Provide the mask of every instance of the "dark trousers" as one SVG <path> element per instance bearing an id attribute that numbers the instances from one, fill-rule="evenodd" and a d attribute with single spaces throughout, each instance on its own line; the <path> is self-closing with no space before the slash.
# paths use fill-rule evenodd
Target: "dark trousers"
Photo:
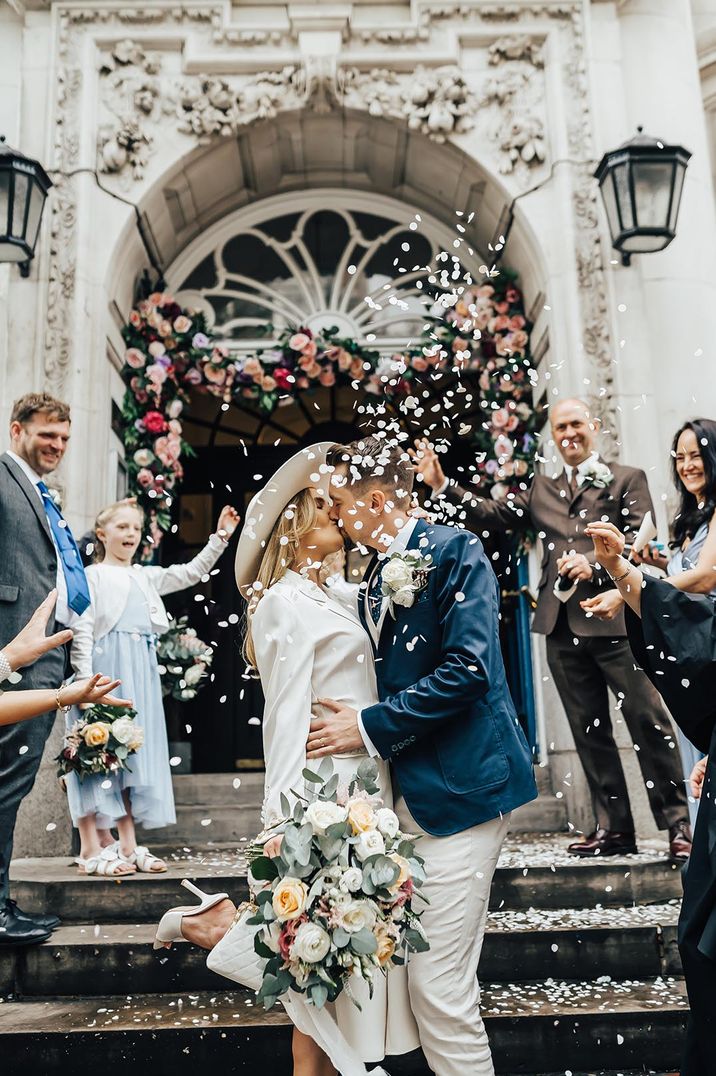
<path id="1" fill-rule="evenodd" d="M 0 902 L 6 900 L 9 894 L 9 870 L 12 854 L 14 829 L 19 806 L 22 800 L 31 790 L 40 764 L 45 744 L 54 724 L 55 716 L 54 711 L 21 723 L 0 727 Z"/>
<path id="2" fill-rule="evenodd" d="M 575 638 L 568 625 L 566 613 L 561 611 L 555 631 L 546 638 L 548 663 L 568 719 L 578 754 L 588 780 L 597 826 L 618 832 L 633 833 L 634 826 L 624 774 L 613 734 L 608 693 L 608 687 L 621 702 L 621 711 L 635 746 L 654 818 L 659 829 L 665 829 L 688 816 L 688 805 L 679 753 L 672 729 L 657 692 L 643 672 L 634 668 L 634 659 L 626 638 L 584 637 Z"/>

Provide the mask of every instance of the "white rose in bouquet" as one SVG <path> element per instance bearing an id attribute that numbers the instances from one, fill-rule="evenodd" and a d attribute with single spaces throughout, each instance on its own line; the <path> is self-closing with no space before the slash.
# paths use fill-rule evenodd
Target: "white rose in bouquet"
<path id="1" fill-rule="evenodd" d="M 114 721 L 111 726 L 111 732 L 118 743 L 128 746 L 136 741 L 138 731 L 142 733 L 132 718 L 122 717 Z"/>
<path id="2" fill-rule="evenodd" d="M 355 852 L 358 859 L 362 862 L 371 856 L 378 854 L 383 854 L 385 850 L 384 838 L 378 830 L 368 830 L 360 834 L 355 845 Z"/>
<path id="3" fill-rule="evenodd" d="M 323 835 L 330 826 L 346 820 L 347 816 L 347 808 L 330 801 L 322 801 L 316 800 L 309 805 L 305 813 L 305 821 L 310 823 L 316 835 Z"/>
<path id="4" fill-rule="evenodd" d="M 197 663 L 186 670 L 183 677 L 187 686 L 194 686 L 199 683 L 205 671 L 205 666 L 201 663 Z"/>
<path id="5" fill-rule="evenodd" d="M 342 884 L 348 892 L 355 892 L 361 888 L 362 884 L 362 871 L 356 867 L 350 867 L 344 872 L 341 880 Z"/>
<path id="6" fill-rule="evenodd" d="M 358 901 L 354 900 L 341 911 L 340 920 L 342 926 L 349 933 L 356 933 L 364 929 L 372 930 L 376 919 L 376 911 L 373 905 L 365 901 Z"/>
<path id="7" fill-rule="evenodd" d="M 393 590 L 398 591 L 412 583 L 413 579 L 413 570 L 406 562 L 397 557 L 389 560 L 382 570 L 382 582 L 388 586 Z"/>
<path id="8" fill-rule="evenodd" d="M 399 831 L 399 821 L 395 813 L 388 808 L 380 808 L 376 814 L 376 823 L 378 831 L 385 837 L 394 838 Z"/>
<path id="9" fill-rule="evenodd" d="M 314 922 L 304 922 L 298 929 L 291 950 L 291 958 L 306 963 L 317 963 L 324 959 L 329 951 L 331 942 L 330 935 Z"/>

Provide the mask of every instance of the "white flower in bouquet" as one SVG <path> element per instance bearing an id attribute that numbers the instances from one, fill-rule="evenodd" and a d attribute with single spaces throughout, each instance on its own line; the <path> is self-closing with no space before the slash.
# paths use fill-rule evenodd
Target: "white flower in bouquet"
<path id="1" fill-rule="evenodd" d="M 365 929 L 372 930 L 376 920 L 376 910 L 375 905 L 366 901 L 354 900 L 341 910 L 339 917 L 340 925 L 349 933 L 356 933 Z"/>
<path id="2" fill-rule="evenodd" d="M 379 854 L 383 854 L 385 850 L 385 845 L 383 836 L 376 830 L 368 830 L 360 834 L 356 842 L 355 849 L 356 857 L 362 862 L 374 855 Z"/>
<path id="3" fill-rule="evenodd" d="M 342 875 L 341 883 L 347 892 L 352 893 L 357 891 L 361 888 L 363 879 L 362 872 L 358 867 L 349 867 Z"/>
<path id="4" fill-rule="evenodd" d="M 205 670 L 205 666 L 201 663 L 198 663 L 189 667 L 184 673 L 184 677 L 185 682 L 188 687 L 195 686 L 200 681 L 204 674 Z"/>
<path id="5" fill-rule="evenodd" d="M 137 751 L 143 746 L 145 737 L 144 729 L 134 723 L 134 728 L 132 737 L 126 744 L 130 751 Z"/>
<path id="6" fill-rule="evenodd" d="M 380 808 L 376 814 L 376 824 L 379 831 L 384 837 L 395 838 L 399 830 L 399 821 L 396 814 L 390 808 Z"/>
<path id="7" fill-rule="evenodd" d="M 280 952 L 279 941 L 282 929 L 282 926 L 277 920 L 267 926 L 264 930 L 263 939 L 265 943 L 271 951 L 277 954 Z"/>
<path id="8" fill-rule="evenodd" d="M 316 800 L 307 807 L 305 814 L 305 821 L 310 823 L 316 835 L 324 835 L 329 826 L 345 821 L 347 816 L 347 808 L 330 801 L 322 801 Z"/>
<path id="9" fill-rule="evenodd" d="M 321 927 L 317 924 L 312 922 L 305 922 L 300 925 L 291 948 L 291 959 L 309 963 L 317 963 L 324 959 L 330 949 L 331 942 L 330 935 Z"/>
<path id="10" fill-rule="evenodd" d="M 118 743 L 129 746 L 131 742 L 135 741 L 138 727 L 132 718 L 122 717 L 116 720 L 112 723 L 111 730 L 112 734 Z"/>

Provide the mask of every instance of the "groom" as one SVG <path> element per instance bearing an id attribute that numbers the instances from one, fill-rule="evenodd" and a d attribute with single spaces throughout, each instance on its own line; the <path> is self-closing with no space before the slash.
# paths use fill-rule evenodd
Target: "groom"
<path id="1" fill-rule="evenodd" d="M 368 437 L 347 446 L 336 446 L 327 454 L 331 475 L 332 516 L 351 539 L 375 550 L 359 595 L 360 617 L 374 644 L 379 702 L 359 713 L 332 700 L 320 700 L 332 713 L 313 720 L 307 746 L 309 759 L 366 747 L 370 753 L 391 761 L 396 813 L 404 831 L 421 835 L 420 852 L 426 863 L 428 905 L 422 919 L 430 944 L 430 951 L 412 956 L 408 966 L 410 995 L 425 1057 L 436 1076 L 490 1076 L 494 1072 L 488 1041 L 479 1010 L 478 963 L 484 934 L 491 883 L 512 810 L 537 797 L 530 750 L 520 728 L 506 682 L 498 635 L 499 597 L 498 584 L 478 538 L 470 533 L 409 517 L 414 470 L 406 453 L 383 439 Z M 382 593 L 403 586 L 397 603 Z M 406 553 L 421 558 L 416 571 Z"/>

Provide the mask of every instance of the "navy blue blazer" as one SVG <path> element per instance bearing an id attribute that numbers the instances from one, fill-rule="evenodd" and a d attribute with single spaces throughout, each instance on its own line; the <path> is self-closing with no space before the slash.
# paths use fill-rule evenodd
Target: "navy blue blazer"
<path id="1" fill-rule="evenodd" d="M 383 620 L 376 656 L 379 703 L 361 711 L 364 728 L 381 756 L 393 765 L 410 813 L 425 831 L 436 836 L 450 835 L 495 818 L 537 797 L 531 751 L 520 726 L 508 688 L 499 640 L 499 587 L 480 540 L 470 532 L 418 521 L 407 545 L 434 559 L 427 583 L 410 608 L 396 608 L 394 620 L 389 611 Z M 364 592 L 361 588 L 359 609 L 366 631 Z"/>

